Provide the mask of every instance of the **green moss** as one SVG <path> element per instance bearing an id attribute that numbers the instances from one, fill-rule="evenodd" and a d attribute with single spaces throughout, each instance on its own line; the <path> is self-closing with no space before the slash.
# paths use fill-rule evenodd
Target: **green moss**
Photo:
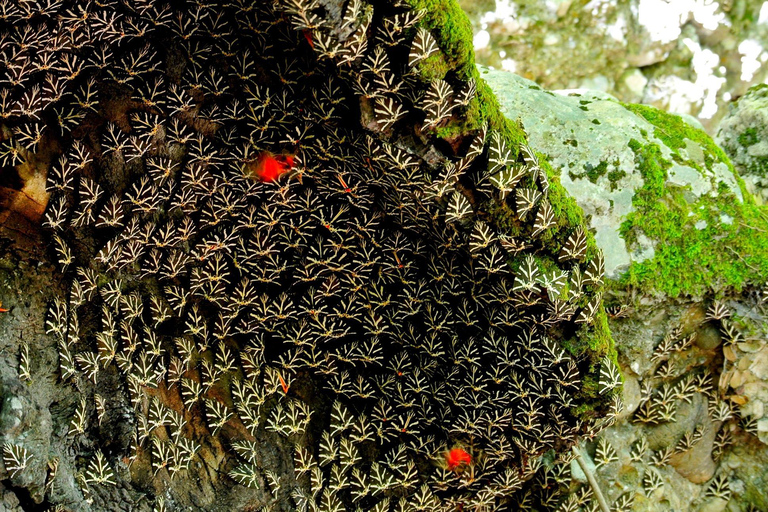
<path id="1" fill-rule="evenodd" d="M 590 182 L 596 183 L 598 179 L 607 173 L 608 162 L 602 161 L 596 166 L 594 166 L 589 163 L 585 163 L 584 167 L 586 171 L 586 175 Z"/>
<path id="2" fill-rule="evenodd" d="M 626 176 L 626 172 L 622 170 L 617 169 L 606 174 L 610 184 L 610 190 L 613 191 L 618 187 L 618 182 Z"/>
<path id="3" fill-rule="evenodd" d="M 762 157 L 760 158 L 755 158 L 751 159 L 752 161 L 747 164 L 745 170 L 750 174 L 761 176 L 768 176 L 768 157 Z"/>
<path id="4" fill-rule="evenodd" d="M 645 119 L 655 126 L 654 135 L 663 142 L 666 146 L 675 151 L 687 147 L 686 139 L 698 143 L 704 152 L 705 161 L 709 162 L 708 168 L 711 168 L 711 162 L 721 162 L 726 164 L 733 173 L 733 168 L 724 151 L 703 131 L 693 127 L 679 116 L 647 105 L 631 104 L 622 104 L 625 108 Z"/>
<path id="5" fill-rule="evenodd" d="M 575 411 L 576 416 L 583 420 L 591 419 L 601 409 L 602 405 L 607 398 L 599 393 L 599 384 L 600 370 L 605 356 L 618 367 L 618 354 L 613 341 L 608 324 L 608 318 L 603 308 L 595 316 L 591 330 L 582 330 L 577 337 L 579 345 L 568 347 L 569 351 L 577 357 L 584 357 L 584 353 L 588 354 L 589 370 L 585 377 L 578 397 L 585 402 Z M 614 391 L 614 393 L 621 393 L 621 386 Z M 621 379 L 623 387 L 624 379 L 622 375 Z M 589 352 L 585 351 L 588 346 Z"/>
<path id="6" fill-rule="evenodd" d="M 578 173 L 571 171 L 568 173 L 572 181 L 573 180 L 587 178 L 592 183 L 597 183 L 599 178 L 606 175 L 610 176 L 613 175 L 615 180 L 619 179 L 627 174 L 622 171 L 616 171 L 608 172 L 610 163 L 606 161 L 600 161 L 597 165 L 593 165 L 589 162 L 584 163 L 583 166 L 584 172 Z M 617 161 L 613 163 L 614 167 L 618 167 L 621 163 Z"/>
<path id="7" fill-rule="evenodd" d="M 515 237 L 520 235 L 522 231 L 522 225 L 518 220 L 513 209 L 506 204 L 502 203 L 491 203 L 488 209 L 488 213 L 497 227 L 509 236 Z"/>
<path id="8" fill-rule="evenodd" d="M 471 24 L 467 17 L 455 0 L 405 0 L 415 10 L 422 9 L 426 12 L 422 24 L 429 29 L 439 42 L 440 49 L 444 55 L 449 69 L 453 70 L 460 80 L 467 80 L 477 76 L 475 65 L 473 42 L 473 34 Z"/>
<path id="9" fill-rule="evenodd" d="M 644 185 L 637 190 L 633 199 L 634 211 L 629 214 L 621 227 L 621 234 L 630 246 L 641 233 L 656 242 L 654 258 L 641 262 L 633 262 L 628 271 L 619 281 L 620 286 L 632 285 L 648 291 L 660 291 L 674 297 L 681 295 L 700 295 L 708 291 L 731 287 L 740 289 L 749 282 L 763 282 L 768 276 L 768 232 L 760 227 L 768 216 L 768 210 L 748 201 L 740 202 L 724 184 L 720 185 L 717 197 L 705 196 L 692 205 L 685 199 L 683 190 L 666 186 L 667 171 L 672 164 L 662 156 L 661 149 L 655 144 L 644 145 L 633 139 L 629 145 L 635 154 L 635 163 L 644 180 Z M 721 214 L 730 215 L 734 220 L 730 225 L 721 221 Z M 706 220 L 707 227 L 701 230 L 694 228 L 698 220 Z M 677 135 L 668 135 L 667 140 L 681 142 Z"/>
<path id="10" fill-rule="evenodd" d="M 450 70 L 450 68 L 443 54 L 437 51 L 426 59 L 417 64 L 417 70 L 419 75 L 422 80 L 429 82 L 434 80 L 443 79 Z"/>
<path id="11" fill-rule="evenodd" d="M 744 147 L 749 147 L 759 142 L 759 139 L 757 131 L 754 127 L 749 127 L 742 133 L 738 137 L 738 142 Z"/>

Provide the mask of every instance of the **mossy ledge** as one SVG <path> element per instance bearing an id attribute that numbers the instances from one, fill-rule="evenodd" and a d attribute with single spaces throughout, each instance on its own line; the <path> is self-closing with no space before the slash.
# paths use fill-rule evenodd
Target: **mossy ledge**
<path id="1" fill-rule="evenodd" d="M 502 114 L 497 98 L 489 86 L 481 77 L 475 63 L 471 25 L 467 17 L 455 0 L 406 0 L 413 9 L 423 9 L 425 13 L 422 23 L 438 39 L 442 54 L 440 58 L 422 64 L 421 77 L 443 77 L 443 68 L 462 80 L 474 79 L 477 84 L 477 93 L 469 105 L 463 118 L 454 118 L 446 125 L 436 130 L 435 137 L 451 142 L 486 126 L 491 130 L 500 132 L 507 143 L 515 151 L 528 139 L 520 124 L 509 119 Z M 582 327 L 576 335 L 562 344 L 571 355 L 588 358 L 591 371 L 589 377 L 583 382 L 579 398 L 587 401 L 578 412 L 584 419 L 595 415 L 595 409 L 605 406 L 606 397 L 598 394 L 598 384 L 601 362 L 605 356 L 616 363 L 617 354 L 602 303 L 594 321 L 589 327 Z M 587 259 L 593 258 L 598 250 L 593 236 L 589 231 L 583 211 L 560 183 L 559 176 L 546 161 L 544 155 L 538 153 L 538 158 L 550 181 L 549 199 L 559 223 L 548 236 L 547 246 L 555 255 L 574 228 L 582 226 L 587 234 Z M 491 223 L 502 232 L 514 229 L 505 220 L 509 218 L 510 211 L 491 212 Z M 548 262 L 541 261 L 545 268 Z"/>
<path id="2" fill-rule="evenodd" d="M 628 271 L 615 285 L 637 287 L 646 292 L 659 292 L 675 297 L 686 295 L 699 296 L 710 292 L 718 294 L 731 287 L 738 291 L 751 283 L 761 283 L 768 279 L 768 229 L 763 228 L 768 220 L 768 208 L 756 205 L 726 155 L 706 133 L 689 125 L 680 117 L 649 106 L 626 104 L 627 109 L 645 119 L 656 127 L 654 135 L 672 151 L 671 159 L 703 171 L 701 166 L 680 152 L 690 140 L 700 146 L 704 156 L 703 166 L 709 170 L 717 163 L 725 164 L 736 179 L 743 197 L 743 202 L 721 181 L 717 183 L 716 193 L 701 197 L 695 202 L 686 201 L 684 189 L 668 184 L 668 171 L 673 162 L 664 158 L 657 144 L 644 144 L 636 140 L 629 141 L 645 183 L 633 196 L 634 210 L 622 225 L 621 232 L 629 245 L 642 233 L 657 242 L 655 256 L 650 260 L 632 263 Z"/>

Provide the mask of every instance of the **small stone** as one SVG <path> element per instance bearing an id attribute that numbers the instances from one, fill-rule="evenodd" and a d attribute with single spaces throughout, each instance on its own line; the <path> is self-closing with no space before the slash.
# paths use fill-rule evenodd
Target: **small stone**
<path id="1" fill-rule="evenodd" d="M 748 371 L 753 361 L 754 355 L 748 354 L 740 358 L 736 366 L 739 370 L 744 371 Z M 751 377 L 751 372 L 750 375 Z"/>
<path id="2" fill-rule="evenodd" d="M 757 437 L 763 444 L 768 446 L 768 418 L 762 418 L 757 421 Z"/>
<path id="3" fill-rule="evenodd" d="M 730 379 L 729 384 L 732 388 L 736 389 L 742 385 L 746 381 L 747 377 L 747 373 L 739 370 L 735 370 L 732 374 Z"/>
<path id="4" fill-rule="evenodd" d="M 583 483 L 587 483 L 588 480 L 580 465 L 576 459 L 571 461 L 571 473 L 572 479 L 578 482 Z"/>
<path id="5" fill-rule="evenodd" d="M 17 496 L 14 492 L 5 492 L 3 495 L 3 505 L 9 510 L 15 509 L 20 506 L 20 502 Z"/>
<path id="6" fill-rule="evenodd" d="M 703 324 L 696 332 L 697 334 L 694 344 L 699 348 L 703 350 L 710 350 L 718 347 L 721 343 L 721 335 L 717 328 L 710 323 Z"/>
<path id="7" fill-rule="evenodd" d="M 765 346 L 765 342 L 758 340 L 759 341 L 754 341 L 737 343 L 737 347 L 743 352 L 752 353 L 756 352 L 760 350 Z"/>
<path id="8" fill-rule="evenodd" d="M 648 83 L 648 80 L 642 72 L 638 68 L 634 68 L 625 72 L 623 79 L 623 83 L 629 92 L 638 98 L 642 98 L 645 88 Z"/>
<path id="9" fill-rule="evenodd" d="M 755 355 L 749 368 L 752 373 L 758 378 L 764 380 L 768 379 L 768 349 L 764 349 Z"/>
<path id="10" fill-rule="evenodd" d="M 606 92 L 612 89 L 610 80 L 606 77 L 601 75 L 597 75 L 582 81 L 580 87 L 582 89 L 592 90 L 597 91 Z"/>
<path id="11" fill-rule="evenodd" d="M 618 420 L 629 417 L 636 410 L 643 398 L 640 387 L 638 378 L 636 376 L 630 375 L 623 369 L 625 379 L 622 391 L 622 398 L 624 405 L 624 410 L 619 415 Z"/>
<path id="12" fill-rule="evenodd" d="M 639 68 L 646 67 L 664 60 L 670 54 L 665 49 L 657 46 L 657 47 L 647 49 L 639 53 L 627 55 L 626 59 L 629 65 Z"/>
<path id="13" fill-rule="evenodd" d="M 726 214 L 722 214 L 721 213 L 720 218 L 721 223 L 728 225 L 732 225 L 734 218 Z"/>
<path id="14" fill-rule="evenodd" d="M 588 480 L 577 459 L 571 460 L 571 474 L 574 479 L 585 484 Z M 595 464 L 590 455 L 583 449 L 579 449 L 582 456 L 582 459 L 587 467 L 593 474 L 597 474 L 597 469 Z"/>
<path id="15" fill-rule="evenodd" d="M 762 418 L 764 415 L 765 409 L 763 400 L 756 399 L 749 402 L 742 407 L 741 406 L 740 413 L 743 416 L 750 416 L 756 418 Z"/>
<path id="16" fill-rule="evenodd" d="M 758 381 L 754 381 L 752 382 L 748 382 L 743 385 L 743 393 L 747 396 L 755 396 L 761 394 L 765 389 L 765 383 Z"/>
<path id="17" fill-rule="evenodd" d="M 707 226 L 707 222 L 704 220 L 700 220 L 694 225 L 697 230 L 702 230 L 706 228 Z"/>
<path id="18" fill-rule="evenodd" d="M 728 501 L 717 497 L 710 499 L 706 501 L 699 507 L 698 512 L 723 512 L 728 504 Z"/>
<path id="19" fill-rule="evenodd" d="M 5 431 L 12 430 L 20 426 L 22 422 L 23 412 L 23 405 L 20 399 L 15 396 L 7 396 L 4 401 L 2 409 L 0 412 L 0 427 Z"/>

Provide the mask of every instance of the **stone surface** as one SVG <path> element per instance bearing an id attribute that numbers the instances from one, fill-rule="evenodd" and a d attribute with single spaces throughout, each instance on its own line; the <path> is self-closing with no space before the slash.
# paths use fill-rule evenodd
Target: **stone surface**
<path id="1" fill-rule="evenodd" d="M 737 101 L 731 104 L 727 114 L 721 122 L 717 133 L 716 140 L 728 154 L 731 160 L 743 179 L 749 191 L 763 202 L 768 201 L 768 86 L 761 85 L 752 88 Z"/>
<path id="2" fill-rule="evenodd" d="M 598 246 L 604 251 L 607 277 L 616 279 L 634 262 L 641 262 L 654 256 L 656 241 L 640 234 L 631 246 L 627 245 L 620 232 L 622 223 L 634 209 L 633 200 L 636 190 L 645 184 L 634 152 L 629 141 L 659 145 L 663 158 L 673 161 L 672 152 L 655 133 L 655 126 L 627 109 L 613 97 L 602 92 L 580 90 L 552 92 L 543 90 L 533 82 L 511 73 L 481 68 L 481 75 L 495 91 L 504 114 L 522 123 L 533 146 L 546 155 L 550 163 L 559 173 L 561 182 L 589 216 Z M 705 163 L 705 154 L 697 143 L 686 140 L 686 147 L 680 150 L 684 163 L 673 162 L 668 172 L 667 186 L 683 188 L 689 202 L 693 204 L 703 197 L 715 195 L 721 182 L 741 200 L 742 192 L 735 177 L 725 164 L 718 162 Z M 695 162 L 699 169 L 692 167 Z"/>
<path id="3" fill-rule="evenodd" d="M 704 433 L 702 439 L 697 442 L 692 448 L 683 452 L 672 456 L 670 464 L 678 473 L 689 481 L 696 484 L 703 484 L 709 481 L 715 474 L 717 466 L 712 457 L 713 444 L 718 426 L 713 423 L 705 413 L 701 418 L 701 425 L 704 429 Z"/>

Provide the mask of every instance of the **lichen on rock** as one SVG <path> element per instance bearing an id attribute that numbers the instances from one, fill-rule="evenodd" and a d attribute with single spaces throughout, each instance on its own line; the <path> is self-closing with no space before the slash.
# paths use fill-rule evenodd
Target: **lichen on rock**
<path id="1" fill-rule="evenodd" d="M 729 112 L 719 125 L 716 139 L 718 143 L 726 152 L 743 179 L 749 191 L 764 205 L 768 199 L 768 112 L 768 85 L 759 85 L 752 88 L 730 106 Z"/>

